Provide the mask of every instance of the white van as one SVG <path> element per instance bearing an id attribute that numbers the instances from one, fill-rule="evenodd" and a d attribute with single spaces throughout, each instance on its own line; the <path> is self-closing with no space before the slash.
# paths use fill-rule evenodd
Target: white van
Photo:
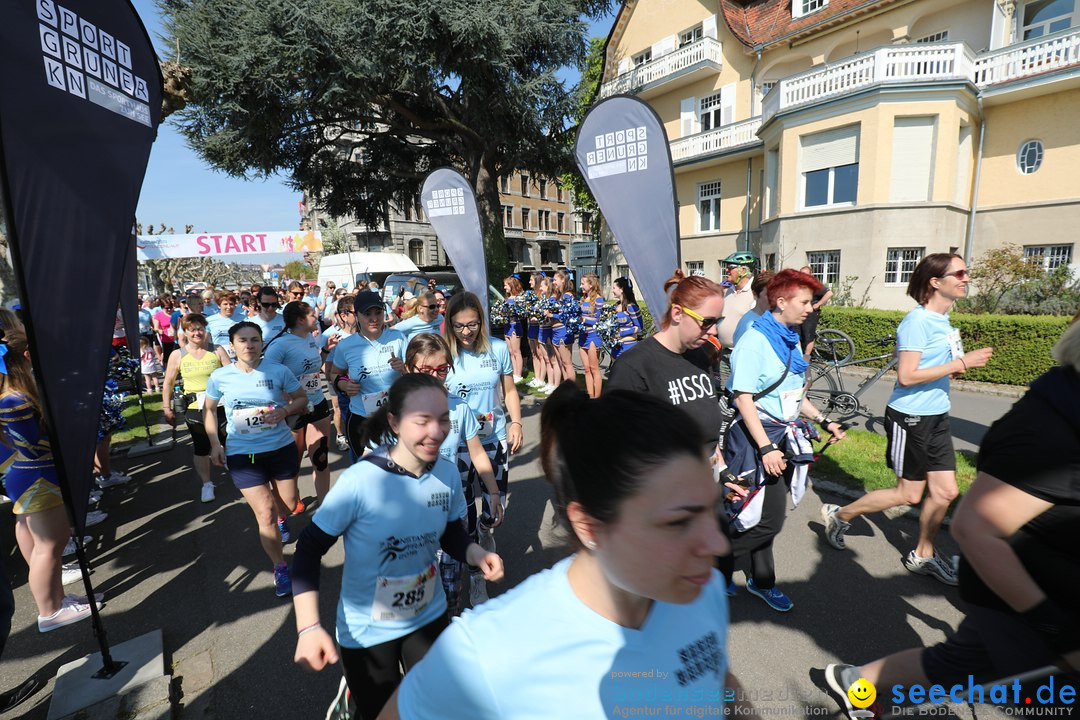
<path id="1" fill-rule="evenodd" d="M 365 251 L 325 255 L 321 259 L 317 282 L 323 288 L 329 280 L 353 292 L 358 287 L 365 286 L 373 280 L 380 283 L 390 274 L 400 272 L 418 272 L 418 268 L 405 254 L 388 252 L 369 252 Z"/>

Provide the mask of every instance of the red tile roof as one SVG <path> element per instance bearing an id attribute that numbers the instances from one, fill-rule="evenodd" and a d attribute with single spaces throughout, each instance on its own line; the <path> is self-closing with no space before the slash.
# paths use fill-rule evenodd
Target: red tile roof
<path id="1" fill-rule="evenodd" d="M 792 18 L 792 0 L 719 0 L 721 13 L 734 36 L 747 47 L 761 46 L 766 47 L 780 40 L 807 34 L 813 29 L 836 24 L 854 14 L 859 14 L 901 0 L 828 0 L 828 6 L 799 18 Z"/>

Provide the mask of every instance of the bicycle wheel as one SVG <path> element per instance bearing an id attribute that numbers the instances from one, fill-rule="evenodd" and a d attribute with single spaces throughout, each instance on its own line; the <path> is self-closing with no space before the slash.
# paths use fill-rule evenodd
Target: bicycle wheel
<path id="1" fill-rule="evenodd" d="M 809 386 L 806 393 L 806 397 L 821 413 L 828 414 L 833 408 L 833 398 L 840 392 L 836 380 L 830 372 L 830 368 L 814 364 L 808 369 Z"/>
<path id="2" fill-rule="evenodd" d="M 855 345 L 852 339 L 842 331 L 834 329 L 822 329 L 817 332 L 812 357 L 823 363 L 846 363 L 854 357 Z"/>

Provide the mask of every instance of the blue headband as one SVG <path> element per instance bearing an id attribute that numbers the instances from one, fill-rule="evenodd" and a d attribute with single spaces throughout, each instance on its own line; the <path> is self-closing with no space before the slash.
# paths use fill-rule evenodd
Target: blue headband
<path id="1" fill-rule="evenodd" d="M 7 375 L 8 371 L 4 358 L 8 352 L 9 348 L 2 328 L 0 328 L 0 374 Z"/>

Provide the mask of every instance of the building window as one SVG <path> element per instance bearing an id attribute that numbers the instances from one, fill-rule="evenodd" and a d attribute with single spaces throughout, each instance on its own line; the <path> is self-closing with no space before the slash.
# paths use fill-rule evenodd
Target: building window
<path id="1" fill-rule="evenodd" d="M 906 284 L 918 263 L 922 258 L 926 248 L 888 248 L 885 274 L 885 284 Z"/>
<path id="2" fill-rule="evenodd" d="M 510 194 L 510 183 L 509 176 L 504 175 L 500 177 L 500 192 L 504 194 Z"/>
<path id="3" fill-rule="evenodd" d="M 835 285 L 839 282 L 840 250 L 829 250 L 831 251 L 807 252 L 807 264 L 816 278 L 827 286 Z"/>
<path id="4" fill-rule="evenodd" d="M 1044 155 L 1044 147 L 1041 141 L 1037 140 L 1030 140 L 1023 143 L 1019 149 L 1017 155 L 1017 166 L 1021 174 L 1031 174 L 1037 171 L 1041 165 Z"/>
<path id="5" fill-rule="evenodd" d="M 504 227 L 509 228 L 513 228 L 513 210 L 512 206 L 507 205 L 503 205 Z"/>
<path id="6" fill-rule="evenodd" d="M 545 179 L 538 180 L 539 195 L 540 199 L 547 199 L 547 180 Z"/>
<path id="7" fill-rule="evenodd" d="M 564 223 L 565 221 L 565 217 L 564 213 L 560 212 L 557 215 L 557 229 L 556 227 L 558 233 L 565 233 L 565 227 Z"/>
<path id="8" fill-rule="evenodd" d="M 592 235 L 591 214 L 589 213 L 582 213 L 582 233 L 586 235 Z"/>
<path id="9" fill-rule="evenodd" d="M 530 208 L 521 208 L 521 228 L 524 230 L 528 230 L 532 229 L 530 223 Z"/>
<path id="10" fill-rule="evenodd" d="M 626 264 L 616 264 L 616 278 L 630 278 L 630 273 L 629 266 Z"/>
<path id="11" fill-rule="evenodd" d="M 721 185 L 720 181 L 716 181 L 702 184 L 698 186 L 698 207 L 699 219 L 698 232 L 711 232 L 720 230 L 720 213 Z"/>
<path id="12" fill-rule="evenodd" d="M 564 191 L 560 184 L 556 184 L 556 200 L 560 203 L 564 202 Z"/>
<path id="13" fill-rule="evenodd" d="M 686 272 L 687 276 L 705 276 L 704 261 L 686 261 Z"/>
<path id="14" fill-rule="evenodd" d="M 632 61 L 635 67 L 639 67 L 651 61 L 652 57 L 652 50 L 650 48 L 636 55 L 632 56 Z"/>
<path id="15" fill-rule="evenodd" d="M 521 250 L 521 262 L 523 266 L 532 267 L 533 265 L 533 254 L 531 246 L 528 242 L 523 242 Z"/>
<path id="16" fill-rule="evenodd" d="M 855 205 L 858 174 L 858 163 L 826 168 L 805 173 L 805 207 L 811 207 L 846 204 Z"/>
<path id="17" fill-rule="evenodd" d="M 1071 263 L 1072 247 L 1072 244 L 1052 245 L 1024 246 L 1025 257 L 1029 262 L 1038 263 L 1046 270 L 1052 270 Z"/>
<path id="18" fill-rule="evenodd" d="M 802 184 L 802 208 L 808 208 L 837 205 L 852 205 L 856 202 L 858 178 L 858 148 L 859 126 L 854 125 L 800 137 L 800 168 Z"/>
<path id="19" fill-rule="evenodd" d="M 422 239 L 413 238 L 409 240 L 408 246 L 409 258 L 416 266 L 421 266 L 426 264 L 424 257 L 424 243 Z"/>
<path id="20" fill-rule="evenodd" d="M 561 244 L 554 242 L 541 242 L 541 265 L 558 265 L 562 263 Z"/>
<path id="21" fill-rule="evenodd" d="M 949 39 L 949 30 L 944 30 L 918 38 L 914 41 L 917 43 L 926 43 L 943 42 Z"/>
<path id="22" fill-rule="evenodd" d="M 793 17 L 801 17 L 821 9 L 827 6 L 829 0 L 793 0 L 792 5 L 792 13 Z"/>
<path id="23" fill-rule="evenodd" d="M 771 271 L 776 272 L 776 253 L 768 253 L 765 257 L 765 269 Z"/>
<path id="24" fill-rule="evenodd" d="M 546 210 L 538 210 L 537 216 L 538 222 L 538 229 L 541 231 L 548 231 L 550 228 L 550 211 Z"/>
<path id="25" fill-rule="evenodd" d="M 734 123 L 734 106 L 730 99 L 733 92 L 722 92 L 701 99 L 699 103 L 699 111 L 698 115 L 699 125 L 702 132 Z"/>
<path id="26" fill-rule="evenodd" d="M 678 47 L 681 48 L 703 39 L 703 24 L 699 24 L 692 28 L 679 34 L 679 40 Z"/>
<path id="27" fill-rule="evenodd" d="M 528 176 L 524 174 L 520 176 L 520 181 L 521 195 L 524 197 L 529 197 L 529 180 Z"/>
<path id="28" fill-rule="evenodd" d="M 1023 17 L 1022 38 L 1026 40 L 1040 37 L 1044 35 L 1068 29 L 1075 24 L 1076 14 L 1076 0 L 1037 0 L 1024 4 Z"/>

